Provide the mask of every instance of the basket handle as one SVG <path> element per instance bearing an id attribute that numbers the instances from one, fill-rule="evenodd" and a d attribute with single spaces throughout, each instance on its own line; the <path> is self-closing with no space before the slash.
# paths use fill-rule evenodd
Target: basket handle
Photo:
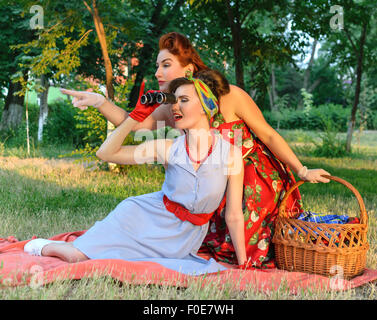
<path id="1" fill-rule="evenodd" d="M 363 224 L 367 224 L 368 220 L 368 217 L 366 212 L 365 205 L 361 196 L 357 189 L 354 187 L 348 182 L 336 176 L 322 175 L 322 177 L 338 182 L 342 184 L 352 191 L 358 201 L 360 209 L 360 223 Z M 279 215 L 288 218 L 288 215 L 286 211 L 286 203 L 289 196 L 294 190 L 306 182 L 307 181 L 301 180 L 297 182 L 286 192 L 284 196 L 279 208 Z"/>

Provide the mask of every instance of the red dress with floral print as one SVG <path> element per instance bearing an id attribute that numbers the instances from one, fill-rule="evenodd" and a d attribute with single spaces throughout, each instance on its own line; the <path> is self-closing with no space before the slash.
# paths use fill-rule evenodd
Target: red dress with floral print
<path id="1" fill-rule="evenodd" d="M 242 119 L 227 123 L 219 112 L 211 120 L 211 127 L 219 131 L 226 140 L 242 148 L 244 164 L 243 212 L 245 224 L 245 240 L 247 257 L 255 267 L 264 268 L 275 268 L 273 247 L 271 242 L 274 230 L 274 224 L 278 211 L 279 205 L 285 193 L 295 182 L 294 176 L 288 167 L 279 161 L 263 143 L 251 131 Z M 225 197 L 211 219 L 208 232 L 201 247 L 199 252 L 209 254 L 217 260 L 229 263 L 238 264 L 237 259 L 224 218 L 225 212 L 226 199 Z M 302 212 L 301 196 L 297 188 L 287 202 L 287 210 L 293 212 Z"/>

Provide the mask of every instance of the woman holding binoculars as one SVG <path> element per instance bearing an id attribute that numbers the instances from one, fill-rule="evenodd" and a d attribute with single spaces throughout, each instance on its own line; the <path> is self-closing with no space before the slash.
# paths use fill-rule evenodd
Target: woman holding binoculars
<path id="1" fill-rule="evenodd" d="M 290 169 L 296 172 L 299 178 L 313 183 L 330 181 L 321 175 L 329 173 L 322 169 L 309 169 L 302 164 L 283 138 L 266 122 L 260 110 L 249 95 L 243 90 L 234 85 L 230 85 L 230 91 L 219 98 L 219 111 L 210 120 L 211 127 L 215 129 L 222 134 L 223 138 L 238 146 L 242 152 L 244 165 L 243 198 L 242 204 L 243 208 L 246 254 L 247 258 L 254 267 L 271 268 L 275 267 L 271 240 L 273 235 L 274 224 L 280 202 L 284 194 L 296 181 Z M 183 77 L 191 73 L 195 76 L 198 72 L 209 69 L 204 63 L 188 39 L 179 33 L 173 32 L 161 36 L 159 43 L 159 53 L 157 57 L 155 77 L 158 81 L 160 91 L 167 92 L 170 82 L 176 78 Z M 226 202 L 225 196 L 211 219 L 208 232 L 199 251 L 210 255 L 218 261 L 237 264 L 238 262 L 234 243 L 225 222 Z M 128 116 L 127 112 L 98 94 L 68 90 L 62 90 L 62 92 L 74 96 L 73 105 L 80 108 L 91 105 L 98 109 L 104 116 L 108 120 L 116 126 L 120 125 Z M 177 128 L 181 116 L 180 111 L 174 114 L 170 104 L 162 104 L 149 116 L 132 129 L 156 129 L 158 121 L 165 121 L 166 126 Z M 297 188 L 288 200 L 287 209 L 294 213 L 302 211 L 301 197 Z M 141 104 L 139 99 L 136 108 Z"/>

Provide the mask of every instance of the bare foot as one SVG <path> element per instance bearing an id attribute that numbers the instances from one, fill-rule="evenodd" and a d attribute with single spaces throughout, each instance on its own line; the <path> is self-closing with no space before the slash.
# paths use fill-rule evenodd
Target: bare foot
<path id="1" fill-rule="evenodd" d="M 74 247 L 72 243 L 68 242 L 65 243 L 50 243 L 44 246 L 41 252 L 42 257 L 43 256 L 50 256 L 57 257 L 67 262 L 72 263 L 88 260 L 89 258 L 76 248 Z"/>

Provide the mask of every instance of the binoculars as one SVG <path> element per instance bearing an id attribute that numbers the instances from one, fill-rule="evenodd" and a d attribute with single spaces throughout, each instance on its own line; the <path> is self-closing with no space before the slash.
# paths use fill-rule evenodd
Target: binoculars
<path id="1" fill-rule="evenodd" d="M 140 103 L 146 105 L 152 105 L 157 103 L 160 104 L 174 104 L 178 101 L 177 100 L 174 94 L 170 93 L 159 92 L 155 92 L 151 93 L 149 92 L 143 95 L 142 95 L 140 99 Z"/>

